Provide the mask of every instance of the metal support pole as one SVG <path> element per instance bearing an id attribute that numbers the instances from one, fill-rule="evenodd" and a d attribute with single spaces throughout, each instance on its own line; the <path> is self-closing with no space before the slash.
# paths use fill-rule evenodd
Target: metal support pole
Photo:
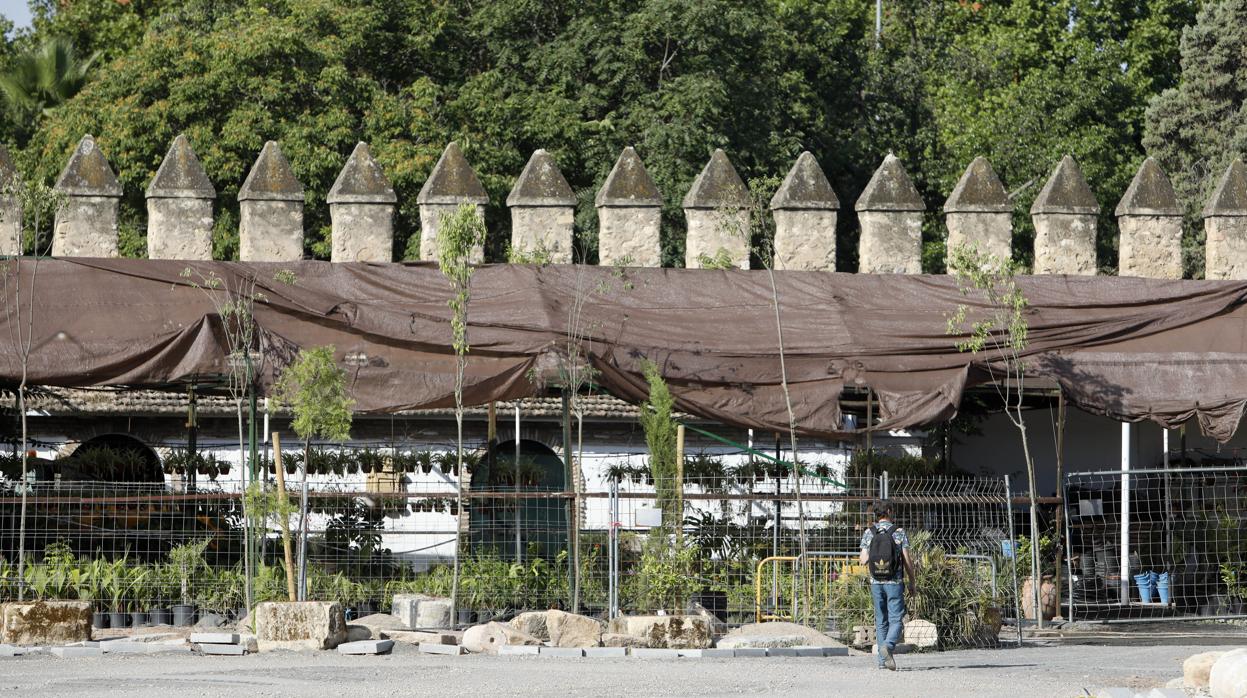
<path id="1" fill-rule="evenodd" d="M 514 468 L 516 492 L 520 492 L 521 480 L 520 458 L 521 454 L 520 432 L 521 424 L 520 403 L 518 399 L 515 404 L 514 421 Z M 526 506 L 526 501 L 517 497 L 514 505 L 515 517 L 514 525 L 515 541 L 515 559 L 517 563 L 521 563 L 523 558 L 521 524 L 522 514 Z"/>
<path id="2" fill-rule="evenodd" d="M 572 460 L 573 450 L 571 446 L 570 403 L 570 391 L 565 387 L 561 392 L 562 402 L 561 420 L 562 426 L 564 464 L 565 468 L 565 488 L 576 489 L 573 480 L 575 473 L 572 468 Z M 572 499 L 566 499 L 565 504 L 565 512 L 567 525 L 568 565 L 569 595 L 575 596 L 573 590 L 577 587 L 576 550 L 577 543 L 576 528 Z M 579 612 L 574 607 L 574 598 L 568 598 L 568 604 L 573 607 L 573 613 Z"/>
<path id="3" fill-rule="evenodd" d="M 1130 599 L 1129 591 L 1130 577 L 1129 569 L 1130 515 L 1130 477 L 1129 473 L 1131 465 L 1131 424 L 1123 421 L 1121 431 L 1121 468 L 1120 529 L 1120 561 L 1119 568 L 1121 577 L 1119 587 L 1121 604 L 1128 604 Z"/>
<path id="4" fill-rule="evenodd" d="M 1011 556 L 1010 557 L 1012 571 L 1011 575 L 1012 581 L 1017 633 L 1017 642 L 1019 647 L 1023 645 L 1022 622 L 1022 616 L 1019 591 L 1017 581 L 1017 539 L 1015 532 L 1010 479 L 1006 474 L 1004 478 L 1005 490 L 1005 497 L 1009 530 Z"/>
<path id="5" fill-rule="evenodd" d="M 609 505 L 610 517 L 608 533 L 608 559 L 608 617 L 612 620 L 618 616 L 618 594 L 619 588 L 618 543 L 620 522 L 619 514 L 618 479 L 611 477 L 609 484 Z"/>

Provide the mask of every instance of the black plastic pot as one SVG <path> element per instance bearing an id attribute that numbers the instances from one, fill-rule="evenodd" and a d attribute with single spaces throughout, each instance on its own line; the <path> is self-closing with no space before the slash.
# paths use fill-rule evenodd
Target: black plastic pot
<path id="1" fill-rule="evenodd" d="M 374 600 L 360 602 L 358 606 L 358 615 L 362 617 L 378 613 L 378 602 Z"/>
<path id="2" fill-rule="evenodd" d="M 110 627 L 115 629 L 120 628 L 125 628 L 129 626 L 129 614 L 123 611 L 113 611 L 109 613 L 109 623 Z"/>
<path id="3" fill-rule="evenodd" d="M 92 615 L 92 627 L 99 629 L 104 629 L 109 628 L 109 614 L 105 612 L 94 612 Z"/>
<path id="4" fill-rule="evenodd" d="M 194 625 L 196 620 L 196 609 L 194 605 L 186 604 L 176 604 L 171 607 L 172 615 L 172 625 L 181 627 L 185 627 Z"/>
<path id="5" fill-rule="evenodd" d="M 146 626 L 149 624 L 148 613 L 139 611 L 135 611 L 130 613 L 131 621 L 131 626 L 137 628 Z"/>
<path id="6" fill-rule="evenodd" d="M 464 626 L 473 624 L 475 614 L 470 610 L 461 609 L 457 611 L 458 619 L 458 624 Z"/>
<path id="7" fill-rule="evenodd" d="M 153 608 L 148 611 L 149 620 L 152 625 L 170 625 L 172 622 L 171 611 L 167 608 Z"/>
<path id="8" fill-rule="evenodd" d="M 715 616 L 719 620 L 726 623 L 728 616 L 727 606 L 728 606 L 727 592 L 710 590 L 704 590 L 695 594 L 693 600 Z"/>

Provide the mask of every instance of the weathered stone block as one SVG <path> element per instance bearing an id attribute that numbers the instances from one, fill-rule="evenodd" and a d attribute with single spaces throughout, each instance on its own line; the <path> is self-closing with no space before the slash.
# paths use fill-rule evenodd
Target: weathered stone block
<path id="1" fill-rule="evenodd" d="M 710 621 L 707 617 L 698 615 L 672 615 L 658 616 L 620 616 L 610 621 L 607 631 L 614 634 L 629 635 L 644 638 L 648 647 L 657 648 L 688 649 L 710 647 L 712 637 L 712 630 Z"/>
<path id="2" fill-rule="evenodd" d="M 456 656 L 464 653 L 464 649 L 458 645 L 450 645 L 435 643 L 420 643 L 419 648 L 420 652 L 428 654 L 449 655 Z"/>
<path id="3" fill-rule="evenodd" d="M 1209 685 L 1211 669 L 1217 660 L 1224 655 L 1225 651 L 1212 651 L 1196 654 L 1186 659 L 1183 663 L 1183 677 L 1185 685 L 1192 688 L 1204 688 Z"/>
<path id="4" fill-rule="evenodd" d="M 998 259 L 1011 260 L 1012 214 L 1008 212 L 953 212 L 946 215 L 948 234 L 946 245 L 949 255 L 959 245 L 974 246 L 981 254 L 990 255 Z"/>
<path id="5" fill-rule="evenodd" d="M 466 630 L 460 644 L 468 651 L 474 653 L 497 654 L 499 647 L 509 645 L 541 645 L 541 640 L 502 623 L 491 622 L 474 626 Z"/>
<path id="6" fill-rule="evenodd" d="M 835 210 L 800 209 L 796 210 L 774 210 L 773 215 L 776 227 L 774 245 L 774 269 L 781 270 L 836 271 L 836 240 L 835 236 L 838 214 Z"/>
<path id="7" fill-rule="evenodd" d="M 1205 278 L 1224 280 L 1247 280 L 1247 215 L 1236 217 L 1208 217 L 1204 219 L 1206 238 L 1206 265 Z"/>
<path id="8" fill-rule="evenodd" d="M 332 233 L 331 261 L 336 262 L 388 262 L 392 261 L 393 235 L 393 205 L 370 203 L 335 203 L 330 206 Z"/>
<path id="9" fill-rule="evenodd" d="M 213 201 L 209 199 L 181 198 L 149 198 L 147 202 L 148 218 L 148 257 L 152 259 L 195 260 L 212 260 Z"/>
<path id="10" fill-rule="evenodd" d="M 904 211 L 860 211 L 858 215 L 861 232 L 859 244 L 859 273 L 882 273 L 921 274 L 921 242 L 922 212 Z"/>
<path id="11" fill-rule="evenodd" d="M 420 252 L 421 260 L 437 262 L 438 258 L 437 235 L 444 217 L 451 216 L 457 211 L 459 204 L 420 204 L 421 233 Z M 484 246 L 475 246 L 469 256 L 469 261 L 474 264 L 484 263 Z M 484 205 L 475 205 L 477 216 L 480 220 L 484 220 Z"/>
<path id="12" fill-rule="evenodd" d="M 905 622 L 903 629 L 903 641 L 919 648 L 935 647 L 938 643 L 938 630 L 934 623 L 919 619 L 913 619 Z"/>
<path id="13" fill-rule="evenodd" d="M 276 643 L 304 643 L 316 649 L 332 649 L 346 640 L 346 624 L 342 607 L 337 603 L 313 601 L 298 602 L 266 602 L 256 605 L 256 634 L 261 650 L 279 647 Z"/>
<path id="14" fill-rule="evenodd" d="M 9 603 L 0 605 L 0 642 L 15 645 L 53 645 L 87 641 L 90 637 L 92 609 L 89 603 L 73 601 L 37 601 L 21 603 Z"/>
<path id="15" fill-rule="evenodd" d="M 644 637 L 632 635 L 607 632 L 602 635 L 602 644 L 606 647 L 619 647 L 623 648 L 642 647 L 647 647 L 647 639 Z"/>
<path id="16" fill-rule="evenodd" d="M 241 261 L 270 262 L 295 261 L 303 259 L 303 201 L 264 201 L 240 201 L 240 233 L 239 252 Z"/>
<path id="17" fill-rule="evenodd" d="M 1247 698 L 1247 648 L 1232 649 L 1226 652 L 1214 662 L 1209 674 L 1209 691 L 1213 698 Z"/>
<path id="18" fill-rule="evenodd" d="M 547 614 L 547 625 L 551 644 L 556 647 L 589 647 L 600 646 L 603 629 L 601 623 L 595 619 L 557 610 L 549 610 Z"/>
<path id="19" fill-rule="evenodd" d="M 661 267 L 661 209 L 657 206 L 636 206 L 630 207 L 612 206 L 598 208 L 599 234 L 599 263 L 604 266 L 621 265 L 643 267 Z"/>
<path id="20" fill-rule="evenodd" d="M 735 268 L 748 269 L 750 265 L 749 214 L 746 210 L 685 209 L 687 230 L 685 264 L 686 268 L 703 268 L 702 258 L 718 259 L 722 254 Z"/>
<path id="21" fill-rule="evenodd" d="M 1034 249 L 1034 274 L 1096 275 L 1097 271 L 1096 238 L 1097 221 L 1094 215 L 1078 214 L 1051 213 L 1033 215 L 1032 220 L 1036 230 Z"/>
<path id="22" fill-rule="evenodd" d="M 391 609 L 394 616 L 407 627 L 411 629 L 445 629 L 454 627 L 451 616 L 451 600 L 446 598 L 434 597 L 419 594 L 401 594 L 394 597 Z"/>
<path id="23" fill-rule="evenodd" d="M 715 646 L 730 649 L 806 646 L 837 647 L 842 644 L 826 635 L 811 628 L 799 624 L 786 622 L 765 622 L 746 625 L 736 629 L 719 639 Z"/>
<path id="24" fill-rule="evenodd" d="M 1169 279 L 1181 279 L 1183 274 L 1181 245 L 1182 219 L 1178 216 L 1139 216 L 1132 215 L 1119 217 L 1119 276 L 1127 276 Z"/>
<path id="25" fill-rule="evenodd" d="M 510 621 L 510 625 L 517 630 L 543 641 L 549 641 L 550 637 L 547 625 L 547 611 L 522 612 Z"/>
<path id="26" fill-rule="evenodd" d="M 52 255 L 58 257 L 117 257 L 119 253 L 117 219 L 118 199 L 113 197 L 89 196 L 66 197 L 57 211 L 54 226 L 52 246 Z"/>
<path id="27" fill-rule="evenodd" d="M 22 210 L 20 199 L 11 189 L 18 185 L 16 169 L 6 148 L 0 144 L 0 256 L 13 256 L 21 254 L 22 231 Z"/>
<path id="28" fill-rule="evenodd" d="M 568 264 L 572 262 L 574 209 L 570 207 L 540 207 L 516 206 L 511 209 L 512 225 L 511 247 L 520 254 L 531 254 L 541 252 L 547 255 L 551 263 Z"/>
<path id="29" fill-rule="evenodd" d="M 393 639 L 404 644 L 419 645 L 423 643 L 452 645 L 459 643 L 459 636 L 453 633 L 429 632 L 397 630 L 383 630 L 384 639 Z"/>

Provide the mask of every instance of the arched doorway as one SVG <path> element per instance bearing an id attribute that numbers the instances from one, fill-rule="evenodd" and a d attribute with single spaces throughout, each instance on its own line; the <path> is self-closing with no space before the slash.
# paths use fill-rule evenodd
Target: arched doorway
<path id="1" fill-rule="evenodd" d="M 518 541 L 519 551 L 525 558 L 531 553 L 550 557 L 567 548 L 567 502 L 560 498 L 498 498 L 472 499 L 470 514 L 470 539 L 475 550 L 495 552 L 504 558 L 515 559 Z M 536 440 L 521 439 L 519 463 L 516 468 L 516 444 L 514 439 L 496 443 L 472 472 L 471 487 L 473 492 L 560 492 L 566 490 L 566 472 L 564 462 L 553 449 Z"/>
<path id="2" fill-rule="evenodd" d="M 80 445 L 69 458 L 62 472 L 63 479 L 109 482 L 144 483 L 164 483 L 159 459 L 154 451 L 140 440 L 124 434 L 108 434 L 91 438 Z"/>

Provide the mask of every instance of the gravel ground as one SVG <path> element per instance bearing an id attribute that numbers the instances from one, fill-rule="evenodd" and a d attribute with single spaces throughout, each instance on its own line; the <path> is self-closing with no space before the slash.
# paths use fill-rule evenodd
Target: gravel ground
<path id="1" fill-rule="evenodd" d="M 1204 647 L 1113 647 L 1069 646 L 960 651 L 898 656 L 899 672 L 876 671 L 871 656 L 815 659 L 779 658 L 716 660 L 580 659 L 469 656 L 451 657 L 422 655 L 409 646 L 398 645 L 391 656 L 349 657 L 327 652 L 309 653 L 276 652 L 242 657 L 210 657 L 194 655 L 117 656 L 66 660 L 42 654 L 0 659 L 0 694 L 28 697 L 90 695 L 94 697 L 165 698 L 172 696 L 403 696 L 420 695 L 488 697 L 510 695 L 673 696 L 724 696 L 755 695 L 997 698 L 1001 696 L 1073 698 L 1101 686 L 1128 686 L 1138 690 L 1161 686 L 1181 674 L 1181 661 Z"/>

